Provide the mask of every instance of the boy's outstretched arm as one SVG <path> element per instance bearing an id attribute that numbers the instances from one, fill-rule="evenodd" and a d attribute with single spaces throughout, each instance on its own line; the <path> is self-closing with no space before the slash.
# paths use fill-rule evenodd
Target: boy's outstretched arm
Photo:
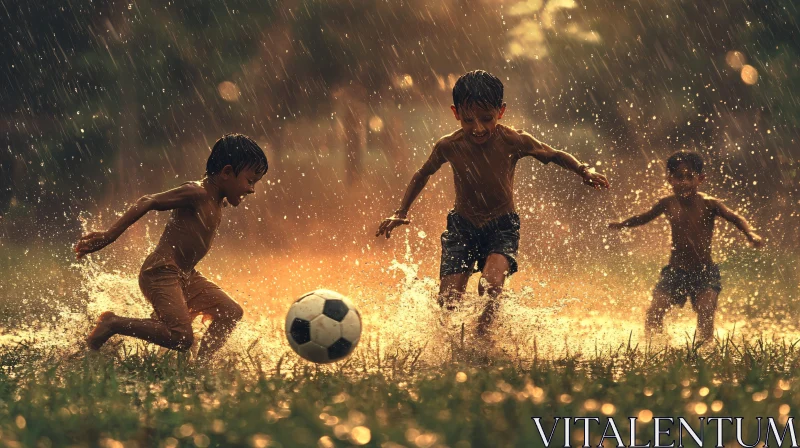
<path id="1" fill-rule="evenodd" d="M 657 203 L 648 211 L 642 214 L 634 216 L 624 221 L 620 222 L 609 223 L 609 228 L 611 229 L 618 230 L 627 227 L 634 227 L 646 224 L 663 214 L 666 208 L 665 200 L 662 199 Z"/>
<path id="2" fill-rule="evenodd" d="M 735 225 L 739 230 L 745 234 L 747 238 L 753 245 L 753 246 L 758 248 L 763 246 L 763 240 L 759 235 L 755 233 L 746 219 L 730 209 L 721 201 L 717 199 L 712 199 L 712 201 L 716 214 Z"/>
<path id="3" fill-rule="evenodd" d="M 151 210 L 167 210 L 193 206 L 199 198 L 206 194 L 205 189 L 197 184 L 190 183 L 165 192 L 143 196 L 118 219 L 107 231 L 99 232 L 91 232 L 83 236 L 74 247 L 78 260 L 85 255 L 99 250 L 113 242 L 130 226 Z"/>
<path id="4" fill-rule="evenodd" d="M 394 212 L 393 216 L 383 220 L 375 236 L 379 236 L 385 233 L 386 239 L 390 238 L 391 233 L 397 226 L 409 224 L 411 222 L 407 218 L 407 214 L 412 204 L 422 191 L 430 178 L 442 165 L 446 161 L 442 153 L 446 144 L 442 139 L 434 147 L 432 152 L 429 158 L 420 170 L 413 175 L 404 195 L 399 209 Z"/>
<path id="5" fill-rule="evenodd" d="M 575 157 L 568 153 L 563 151 L 557 150 L 544 143 L 537 140 L 529 134 L 521 134 L 527 154 L 532 156 L 544 163 L 554 162 L 554 163 L 576 173 L 583 179 L 584 183 L 597 189 L 608 189 L 610 185 L 607 179 L 603 174 L 593 171 L 588 164 L 581 164 Z"/>

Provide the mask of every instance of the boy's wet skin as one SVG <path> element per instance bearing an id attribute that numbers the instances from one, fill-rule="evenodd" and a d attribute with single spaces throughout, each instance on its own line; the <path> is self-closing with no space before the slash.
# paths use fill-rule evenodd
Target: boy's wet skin
<path id="1" fill-rule="evenodd" d="M 619 229 L 643 225 L 664 214 L 670 223 L 672 243 L 669 265 L 662 269 L 661 279 L 653 292 L 653 300 L 647 311 L 645 330 L 660 332 L 663 326 L 663 320 L 667 310 L 674 305 L 683 306 L 688 295 L 698 315 L 697 333 L 700 341 L 713 338 L 714 320 L 718 297 L 721 287 L 719 271 L 713 260 L 711 251 L 715 217 L 719 216 L 735 225 L 755 247 L 762 247 L 762 239 L 750 227 L 749 223 L 742 217 L 728 208 L 722 201 L 699 192 L 698 188 L 706 180 L 702 170 L 702 159 L 696 153 L 678 152 L 668 160 L 668 181 L 675 195 L 661 199 L 650 211 L 618 223 L 609 223 L 609 229 Z"/>
<path id="2" fill-rule="evenodd" d="M 380 224 L 376 236 L 385 235 L 387 239 L 396 227 L 411 223 L 407 218 L 408 211 L 431 177 L 446 163 L 450 163 L 453 173 L 455 192 L 455 203 L 448 217 L 447 229 L 442 235 L 442 256 L 440 267 L 439 305 L 450 310 L 458 304 L 476 264 L 481 274 L 479 294 L 488 293 L 489 300 L 479 320 L 477 334 L 481 337 L 486 337 L 500 304 L 498 298 L 502 292 L 505 280 L 517 270 L 516 258 L 519 240 L 519 217 L 516 213 L 513 198 L 514 173 L 517 162 L 524 157 L 531 156 L 546 164 L 552 162 L 579 175 L 586 184 L 598 189 L 610 187 L 607 180 L 602 174 L 593 171 L 566 152 L 556 150 L 525 133 L 497 124 L 505 112 L 502 81 L 487 72 L 476 70 L 463 75 L 454 85 L 452 113 L 461 126 L 456 132 L 439 139 L 425 164 L 413 175 L 404 195 L 399 209 Z"/>
<path id="3" fill-rule="evenodd" d="M 221 211 L 224 203 L 220 196 L 220 189 L 211 179 L 207 178 L 200 182 L 189 183 L 204 190 L 206 194 L 200 194 L 195 208 L 178 208 L 173 211 L 158 244 L 153 253 L 172 261 L 182 270 L 189 272 L 204 257 L 210 248 L 217 230 L 221 222 Z M 247 168 L 234 178 L 234 182 L 228 188 L 233 191 L 226 194 L 227 202 L 235 207 L 239 205 L 247 195 L 254 193 L 254 185 L 262 178 L 251 168 Z"/>
<path id="4" fill-rule="evenodd" d="M 152 318 L 141 319 L 118 316 L 109 311 L 99 315 L 96 326 L 86 339 L 90 349 L 97 350 L 112 336 L 116 334 L 135 337 L 167 348 L 184 351 L 192 346 L 194 339 L 191 322 L 198 315 L 212 319 L 198 351 L 197 358 L 206 361 L 222 346 L 244 314 L 242 308 L 220 288 L 195 270 L 195 265 L 208 253 L 221 220 L 221 213 L 225 201 L 237 207 L 247 195 L 254 193 L 254 186 L 268 170 L 267 158 L 255 142 L 239 134 L 228 134 L 218 141 L 209 157 L 206 176 L 200 181 L 187 182 L 172 190 L 142 197 L 105 232 L 93 232 L 82 237 L 75 247 L 78 258 L 99 250 L 116 240 L 125 230 L 150 211 L 173 210 L 157 246 L 144 262 L 139 275 L 139 285 L 146 299 L 152 304 L 154 311 Z"/>

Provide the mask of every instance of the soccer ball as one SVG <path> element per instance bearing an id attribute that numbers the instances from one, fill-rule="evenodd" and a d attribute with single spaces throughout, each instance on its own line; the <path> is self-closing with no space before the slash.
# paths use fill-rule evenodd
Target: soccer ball
<path id="1" fill-rule="evenodd" d="M 352 352 L 359 341 L 362 327 L 360 314 L 351 300 L 341 294 L 328 290 L 321 289 L 304 294 L 292 304 L 286 318 L 285 330 L 288 341 L 293 350 L 305 359 L 317 363 L 331 363 L 345 358 Z"/>

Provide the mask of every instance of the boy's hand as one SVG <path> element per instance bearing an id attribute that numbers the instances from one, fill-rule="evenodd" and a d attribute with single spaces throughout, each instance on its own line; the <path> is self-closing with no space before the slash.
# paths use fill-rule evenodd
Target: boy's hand
<path id="1" fill-rule="evenodd" d="M 746 236 L 755 248 L 759 248 L 763 247 L 764 243 L 762 238 L 757 234 L 754 232 L 749 232 Z"/>
<path id="2" fill-rule="evenodd" d="M 404 214 L 395 213 L 392 217 L 386 219 L 381 223 L 379 228 L 376 233 L 376 237 L 385 234 L 387 239 L 390 238 L 391 232 L 398 226 L 410 224 L 410 220 L 408 220 Z"/>
<path id="3" fill-rule="evenodd" d="M 582 176 L 584 184 L 591 186 L 596 189 L 609 189 L 610 185 L 607 179 L 603 174 L 595 172 L 590 170 L 585 170 Z"/>
<path id="4" fill-rule="evenodd" d="M 608 228 L 612 230 L 620 230 L 624 228 L 624 225 L 620 222 L 614 222 L 608 224 Z"/>
<path id="5" fill-rule="evenodd" d="M 92 232 L 80 238 L 74 249 L 77 254 L 77 259 L 80 259 L 87 254 L 98 251 L 106 246 L 116 240 L 116 238 L 106 232 Z"/>

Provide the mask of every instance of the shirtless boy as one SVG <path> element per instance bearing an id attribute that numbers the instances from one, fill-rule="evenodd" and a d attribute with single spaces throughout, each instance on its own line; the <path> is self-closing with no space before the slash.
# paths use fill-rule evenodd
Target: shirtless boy
<path id="1" fill-rule="evenodd" d="M 755 247 L 762 247 L 762 239 L 752 229 L 745 219 L 730 209 L 718 199 L 698 192 L 699 187 L 704 181 L 703 160 L 697 152 L 679 151 L 667 159 L 667 179 L 673 190 L 674 195 L 663 198 L 649 211 L 618 223 L 610 223 L 609 228 L 618 230 L 627 227 L 635 227 L 648 223 L 664 213 L 670 223 L 672 238 L 672 248 L 669 264 L 662 269 L 660 279 L 653 292 L 653 299 L 646 316 L 645 329 L 649 333 L 662 331 L 664 315 L 672 305 L 684 306 L 688 296 L 697 314 L 697 334 L 700 341 L 713 337 L 714 320 L 718 297 L 722 288 L 718 266 L 712 261 L 711 248 L 715 217 L 719 216 L 735 225 Z"/>
<path id="2" fill-rule="evenodd" d="M 201 314 L 212 319 L 198 352 L 198 360 L 207 361 L 223 344 L 243 315 L 243 309 L 221 289 L 195 270 L 195 266 L 209 250 L 221 220 L 223 201 L 237 207 L 246 195 L 254 193 L 254 186 L 268 170 L 268 162 L 261 148 L 252 140 L 242 134 L 227 134 L 216 142 L 207 161 L 205 177 L 199 181 L 187 182 L 172 190 L 142 197 L 106 231 L 90 233 L 82 237 L 75 247 L 79 259 L 112 243 L 130 226 L 151 210 L 173 210 L 155 251 L 146 258 L 139 274 L 139 285 L 144 295 L 154 308 L 154 317 L 147 319 L 122 317 L 108 311 L 100 315 L 96 326 L 87 339 L 88 346 L 96 351 L 112 336 L 116 334 L 135 337 L 173 350 L 186 351 L 193 345 L 192 319 Z"/>
<path id="3" fill-rule="evenodd" d="M 520 222 L 513 202 L 513 181 L 516 163 L 521 157 L 531 156 L 545 164 L 552 162 L 579 175 L 587 185 L 597 188 L 608 188 L 609 184 L 604 176 L 589 169 L 589 164 L 582 164 L 571 155 L 540 142 L 528 133 L 497 124 L 507 108 L 503 100 L 503 84 L 498 78 L 482 70 L 476 70 L 461 76 L 454 85 L 452 112 L 462 128 L 436 142 L 428 161 L 413 175 L 398 210 L 381 224 L 375 236 L 385 234 L 388 239 L 395 227 L 411 223 L 407 218 L 409 209 L 432 175 L 446 162 L 450 162 L 454 176 L 456 197 L 454 208 L 447 217 L 447 229 L 441 236 L 442 251 L 440 269 L 439 305 L 452 311 L 464 292 L 475 265 L 482 276 L 479 293 L 488 292 L 489 300 L 479 319 L 477 333 L 479 337 L 486 337 L 500 304 L 499 299 L 506 278 L 516 272 Z"/>

